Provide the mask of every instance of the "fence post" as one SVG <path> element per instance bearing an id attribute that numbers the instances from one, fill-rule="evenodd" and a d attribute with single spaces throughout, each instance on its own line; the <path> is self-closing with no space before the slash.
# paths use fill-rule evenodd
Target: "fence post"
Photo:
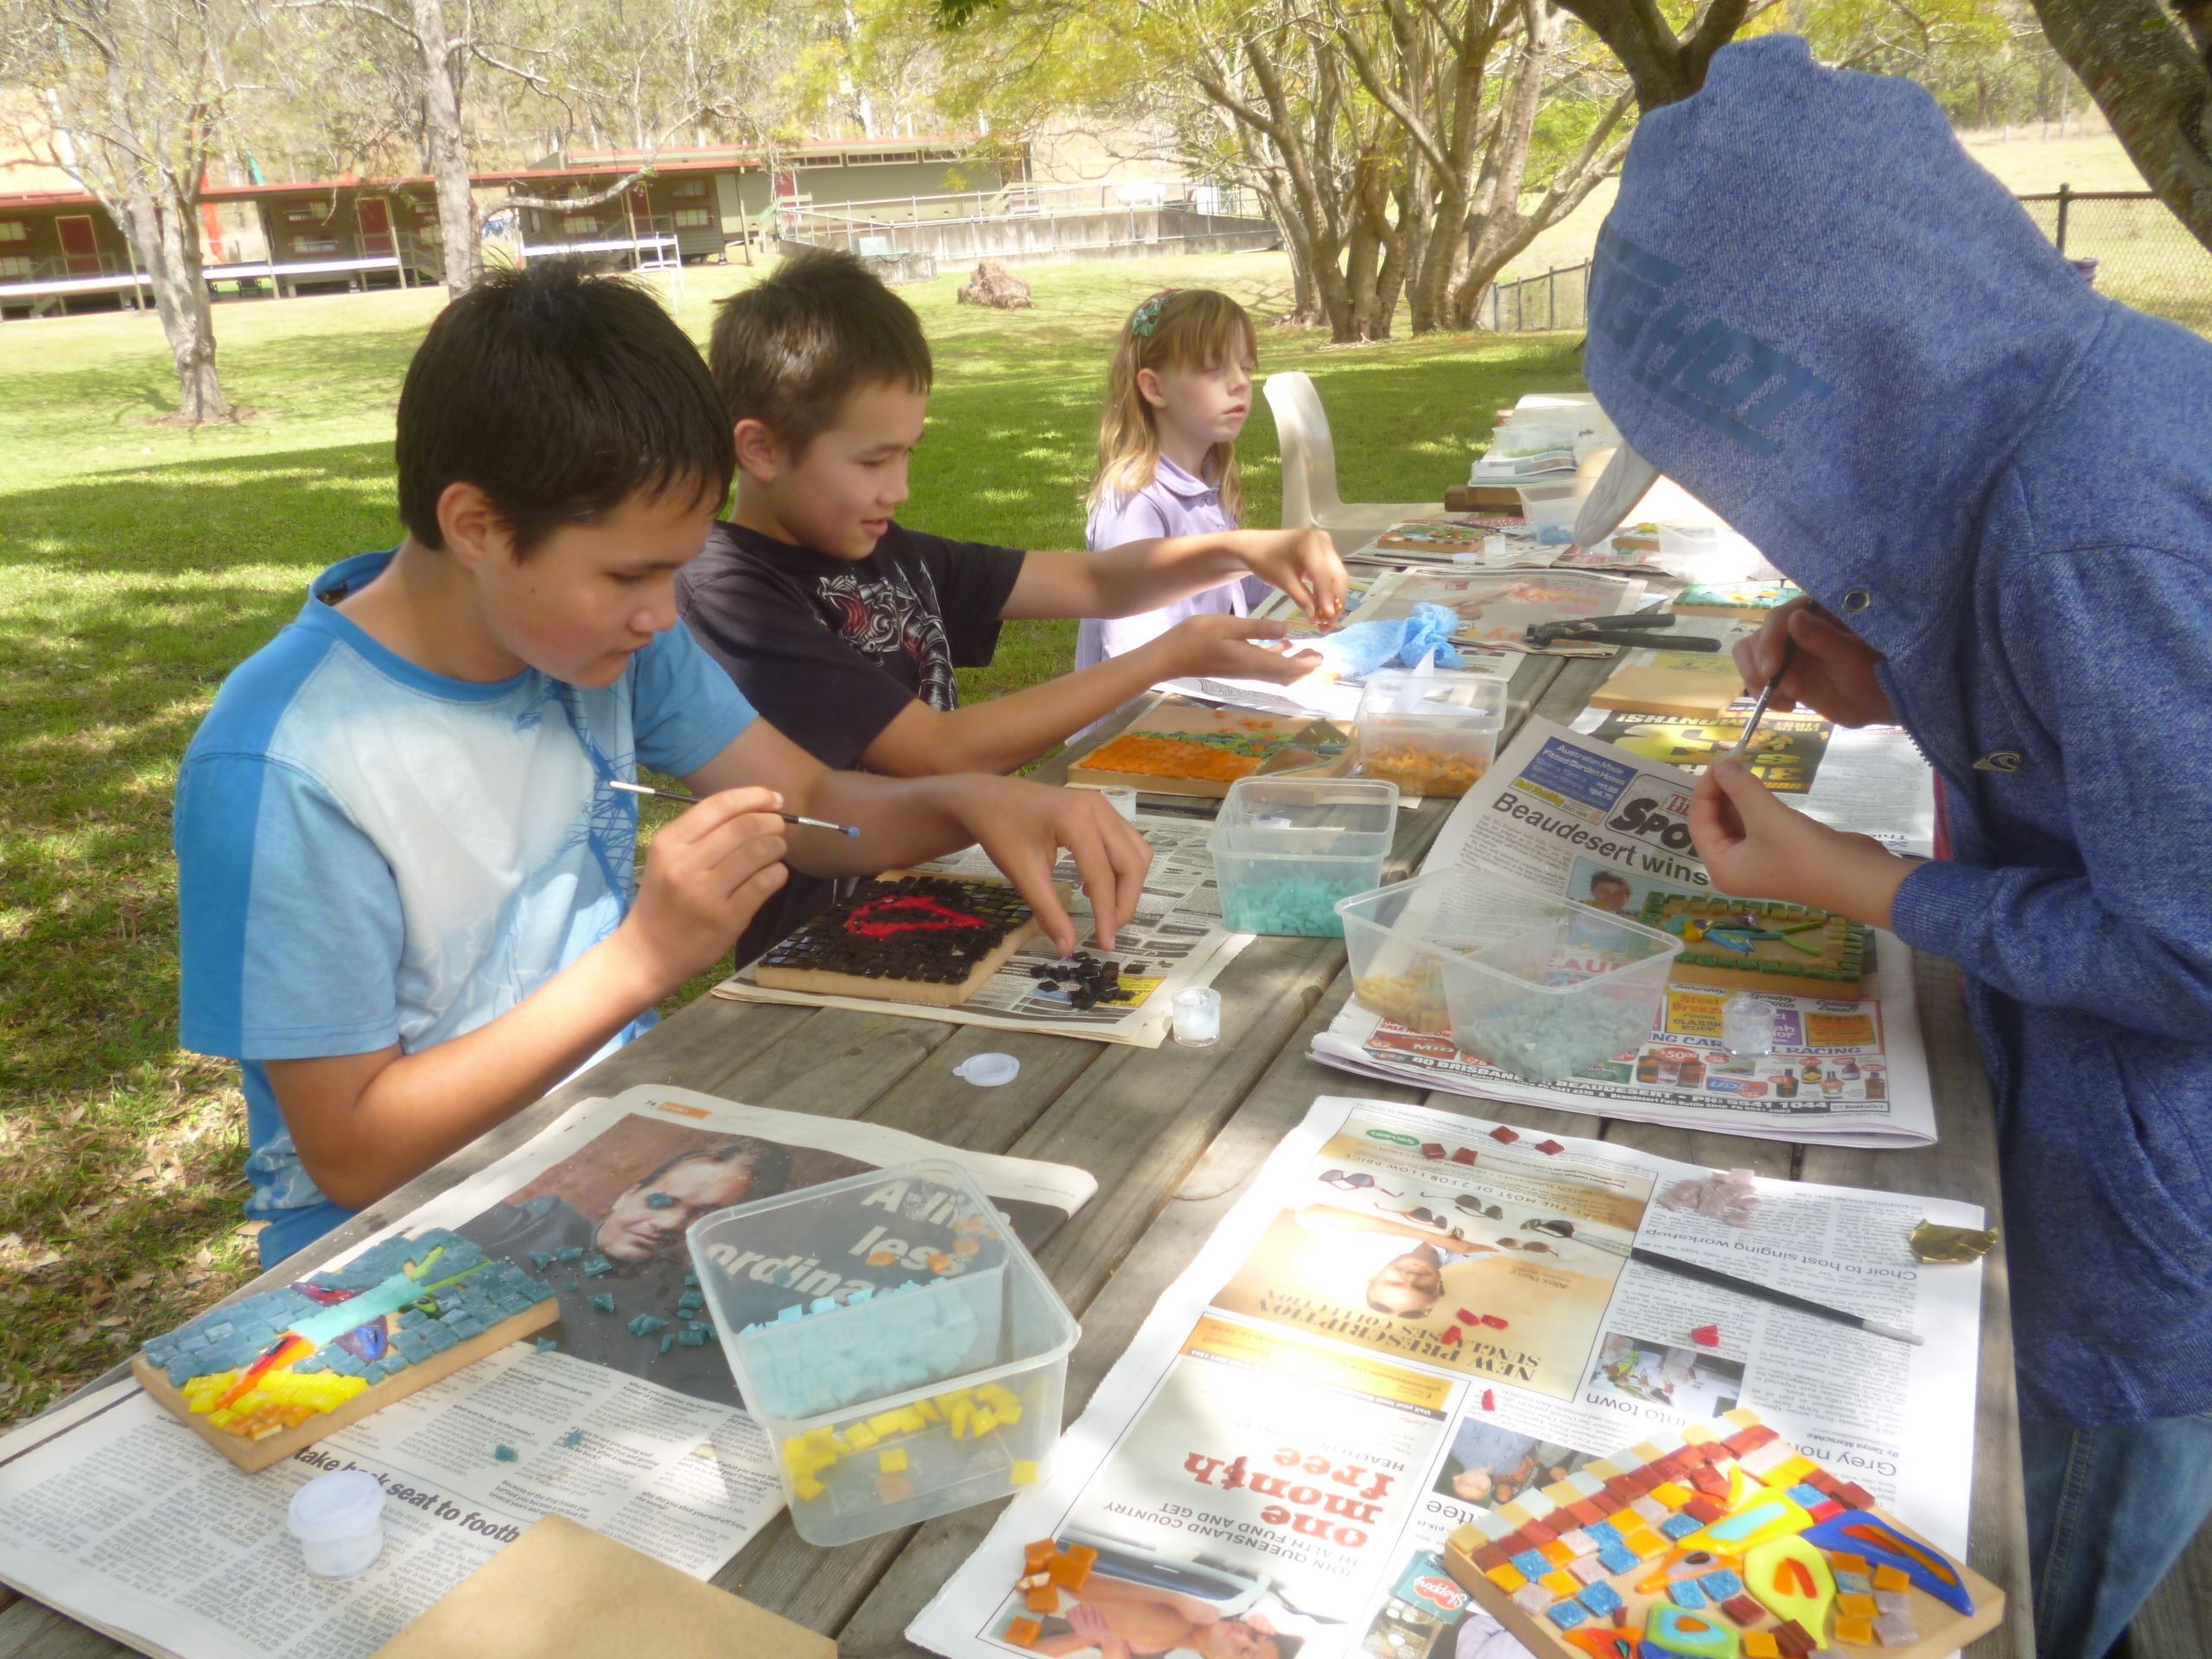
<path id="1" fill-rule="evenodd" d="M 2057 194 L 2057 202 L 2056 228 L 2056 249 L 2062 255 L 2065 255 L 2069 212 L 2070 190 L 2068 185 L 2062 182 Z"/>
<path id="2" fill-rule="evenodd" d="M 1548 328 L 1554 330 L 1557 329 L 1556 281 L 1557 267 L 1551 267 L 1548 276 Z"/>

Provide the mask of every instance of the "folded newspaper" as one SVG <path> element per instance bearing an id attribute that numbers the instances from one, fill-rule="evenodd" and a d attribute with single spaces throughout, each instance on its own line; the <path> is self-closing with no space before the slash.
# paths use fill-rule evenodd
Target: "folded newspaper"
<path id="1" fill-rule="evenodd" d="M 1917 1264 L 1906 1240 L 1916 1221 L 1980 1227 L 1976 1205 L 1766 1179 L 1745 1182 L 1597 1141 L 1533 1138 L 1473 1117 L 1359 1099 L 1323 1097 L 1277 1149 L 1192 1263 L 1158 1303 L 1064 1440 L 1044 1484 L 1019 1497 L 907 1630 L 910 1640 L 956 1659 L 1011 1654 L 1016 1621 L 1035 1621 L 1034 1651 L 1234 1654 L 1250 1659 L 1328 1659 L 1450 1653 L 1460 1659 L 1518 1659 L 1523 1651 L 1443 1571 L 1443 1542 L 1457 1527 L 1624 1447 L 1744 1403 L 1948 1551 L 1964 1550 L 1971 1489 L 1981 1268 Z M 1917 1347 L 1687 1279 L 1629 1256 L 1639 1246 L 1914 1331 Z M 1027 1542 L 1046 1539 L 1098 1552 L 1084 1585 L 1034 1605 L 1016 1591 Z"/>
<path id="2" fill-rule="evenodd" d="M 1122 990 L 1135 996 L 1129 1002 L 1078 1008 L 1065 990 L 1052 988 L 1032 971 L 1053 961 L 1047 945 L 1014 956 L 966 1001 L 956 1007 L 852 998 L 763 987 L 750 965 L 715 988 L 713 995 L 737 1001 L 838 1008 L 906 1016 L 1001 1030 L 1034 1031 L 1126 1046 L 1159 1047 L 1172 1027 L 1172 998 L 1182 988 L 1207 986 L 1251 939 L 1225 928 L 1207 839 L 1210 823 L 1141 810 L 1135 820 L 1154 852 L 1136 915 L 1117 932 L 1113 949 Z M 1084 950 L 1097 950 L 1089 902 L 1077 887 L 1073 860 L 1064 852 L 1056 875 L 1070 893 L 1069 908 Z M 1002 879 L 979 848 L 914 867 L 924 871 L 969 878 Z"/>
<path id="3" fill-rule="evenodd" d="M 128 1381 L 89 1394 L 0 1438 L 0 1580 L 142 1652 L 184 1659 L 356 1659 L 374 1650 L 541 1516 L 555 1512 L 704 1580 L 774 1516 L 784 1503 L 771 1446 L 741 1404 L 718 1338 L 690 1345 L 663 1338 L 690 1321 L 684 1230 L 696 1217 L 727 1205 L 925 1159 L 949 1160 L 969 1172 L 1033 1251 L 1093 1195 L 1096 1182 L 1084 1170 L 948 1147 L 877 1125 L 757 1108 L 657 1086 L 582 1103 L 513 1153 L 375 1236 L 447 1226 L 554 1282 L 563 1317 L 541 1343 L 517 1343 L 251 1477 L 241 1472 Z M 343 1582 L 311 1580 L 285 1521 L 291 1494 L 318 1473 L 364 1468 L 384 1485 L 385 1548 L 373 1568 Z M 822 1242 L 794 1237 L 792 1249 L 827 1255 Z"/>
<path id="4" fill-rule="evenodd" d="M 1669 987 L 1651 1033 L 1597 1074 L 1535 1084 L 1486 1063 L 1447 1036 L 1401 1024 L 1353 996 L 1310 1046 L 1314 1060 L 1340 1070 L 1468 1096 L 1700 1130 L 1874 1147 L 1929 1144 L 1937 1135 L 1908 950 L 1891 935 L 1877 935 L 1872 993 L 1828 997 L 1761 994 L 1777 1015 L 1774 1051 L 1758 1058 L 1732 1057 L 1721 1042 L 1721 1007 L 1729 993 L 1677 977 Z M 1714 896 L 1711 878 L 1690 847 L 1686 816 L 1694 780 L 1675 767 L 1534 717 L 1452 814 L 1421 869 L 1478 871 L 1507 893 L 1561 899 L 1635 917 L 1656 895 Z M 1422 917 L 1413 911 L 1398 925 L 1418 934 Z"/>

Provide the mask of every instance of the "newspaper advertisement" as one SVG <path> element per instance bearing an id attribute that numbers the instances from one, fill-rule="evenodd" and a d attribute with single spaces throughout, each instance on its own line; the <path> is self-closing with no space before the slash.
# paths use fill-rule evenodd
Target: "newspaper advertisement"
<path id="1" fill-rule="evenodd" d="M 553 1282 L 562 1317 L 536 1340 L 510 1345 L 253 1475 L 245 1475 L 128 1380 L 87 1395 L 0 1438 L 0 1580 L 141 1651 L 197 1659 L 355 1659 L 372 1652 L 543 1514 L 557 1513 L 704 1580 L 773 1517 L 784 1501 L 768 1440 L 742 1408 L 718 1338 L 692 1347 L 632 1332 L 629 1321 L 645 1313 L 682 1329 L 688 1224 L 723 1205 L 930 1157 L 966 1167 L 1033 1250 L 1094 1193 L 1094 1178 L 1075 1168 L 959 1151 L 878 1126 L 753 1108 L 679 1090 L 651 1087 L 582 1103 L 511 1154 L 371 1238 L 447 1227 Z M 310 1579 L 285 1516 L 293 1491 L 317 1474 L 350 1468 L 366 1470 L 384 1485 L 386 1547 L 373 1568 L 343 1582 Z"/>
<path id="2" fill-rule="evenodd" d="M 1916 1263 L 1906 1235 L 1919 1219 L 1979 1227 L 1978 1206 L 1884 1192 L 1758 1179 L 1747 1204 L 1716 1217 L 1690 1198 L 1713 1173 L 1590 1140 L 1530 1140 L 1476 1118 L 1327 1096 L 1276 1151 L 1104 1380 L 1038 1487 L 1020 1496 L 907 1631 L 910 1640 L 956 1659 L 1008 1653 L 1014 1620 L 1038 1620 L 1034 1651 L 1050 1655 L 1166 1654 L 1179 1659 L 1518 1659 L 1522 1650 L 1470 1603 L 1443 1568 L 1444 1541 L 1459 1524 L 1655 1433 L 1744 1404 L 1947 1548 L 1963 1549 L 1971 1473 L 1981 1269 Z M 1631 1244 L 1909 1328 L 1927 1339 L 1912 1346 L 1630 1260 Z M 1025 1542 L 1046 1538 L 1099 1551 L 1088 1582 L 1044 1613 L 1016 1591 Z"/>
<path id="3" fill-rule="evenodd" d="M 1791 803 L 1836 830 L 1871 836 L 1892 851 L 1926 857 L 1933 855 L 1936 809 L 1933 771 L 1904 728 L 1894 727 L 1839 728 L 1808 712 L 1764 716 L 1745 760 L 1771 791 L 1797 798 Z M 1738 741 L 1750 709 L 1748 702 L 1713 720 L 1593 709 L 1586 710 L 1573 721 L 1574 728 L 1694 776 Z"/>
<path id="4" fill-rule="evenodd" d="M 1424 1017 L 1407 1001 L 1408 985 L 1372 970 L 1311 1051 L 1320 1064 L 1446 1091 L 1704 1130 L 1871 1147 L 1926 1144 L 1936 1138 L 1932 1099 L 1913 993 L 1910 952 L 1893 936 L 1874 935 L 1873 970 L 1853 994 L 1828 997 L 1759 993 L 1777 1015 L 1773 1052 L 1759 1058 L 1733 1056 L 1723 1046 L 1721 1011 L 1730 990 L 1700 985 L 1678 969 L 1645 1040 L 1592 1071 L 1535 1084 L 1469 1053 L 1450 1035 L 1448 1017 Z M 1533 718 L 1447 821 L 1422 870 L 1464 869 L 1497 881 L 1501 898 L 1530 892 L 1647 921 L 1675 899 L 1714 897 L 1710 879 L 1691 847 L 1686 818 L 1692 781 L 1675 766 Z M 1420 918 L 1409 913 L 1400 924 L 1418 932 Z"/>
<path id="5" fill-rule="evenodd" d="M 853 1009 L 1006 1030 L 1036 1031 L 1131 1046 L 1158 1047 L 1172 1028 L 1172 998 L 1184 988 L 1206 986 L 1251 938 L 1226 930 L 1207 840 L 1211 822 L 1140 809 L 1135 821 L 1154 852 L 1135 917 L 1118 930 L 1109 959 L 1116 964 L 1125 1001 L 1077 1007 L 1070 991 L 1038 975 L 1058 960 L 1041 937 L 1032 950 L 1017 952 L 966 1001 L 956 1007 L 835 996 L 760 986 L 751 964 L 715 988 L 714 995 L 741 1001 Z M 1089 902 L 1077 886 L 1072 858 L 1064 851 L 1056 870 L 1082 950 L 1099 953 Z M 1004 880 L 978 847 L 914 868 L 965 879 Z"/>

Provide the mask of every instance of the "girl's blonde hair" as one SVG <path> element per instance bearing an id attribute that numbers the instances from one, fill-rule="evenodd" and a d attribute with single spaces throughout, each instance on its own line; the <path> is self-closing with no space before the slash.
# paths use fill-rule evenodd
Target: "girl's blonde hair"
<path id="1" fill-rule="evenodd" d="M 1155 411 L 1137 387 L 1139 371 L 1212 370 L 1228 363 L 1233 352 L 1249 363 L 1256 359 L 1256 336 L 1250 317 L 1237 302 L 1220 292 L 1205 289 L 1166 289 L 1144 301 L 1122 327 L 1112 360 L 1099 429 L 1097 471 L 1085 500 L 1091 510 L 1110 496 L 1126 498 L 1147 487 L 1156 477 L 1160 449 Z M 1201 476 L 1217 488 L 1224 514 L 1234 523 L 1241 518 L 1241 492 L 1233 442 L 1214 444 L 1202 462 Z"/>

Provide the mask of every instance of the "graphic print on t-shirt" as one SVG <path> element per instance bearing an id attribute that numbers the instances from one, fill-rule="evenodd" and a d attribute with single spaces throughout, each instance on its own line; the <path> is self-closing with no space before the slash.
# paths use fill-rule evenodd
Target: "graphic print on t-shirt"
<path id="1" fill-rule="evenodd" d="M 931 708 L 948 712 L 957 707 L 957 696 L 950 652 L 934 593 L 918 594 L 898 579 L 865 582 L 842 573 L 821 578 L 820 599 L 837 634 L 868 656 L 880 658 L 901 652 L 913 663 L 918 676 L 918 693 Z M 919 583 L 931 584 L 929 573 L 917 567 L 911 574 Z"/>

